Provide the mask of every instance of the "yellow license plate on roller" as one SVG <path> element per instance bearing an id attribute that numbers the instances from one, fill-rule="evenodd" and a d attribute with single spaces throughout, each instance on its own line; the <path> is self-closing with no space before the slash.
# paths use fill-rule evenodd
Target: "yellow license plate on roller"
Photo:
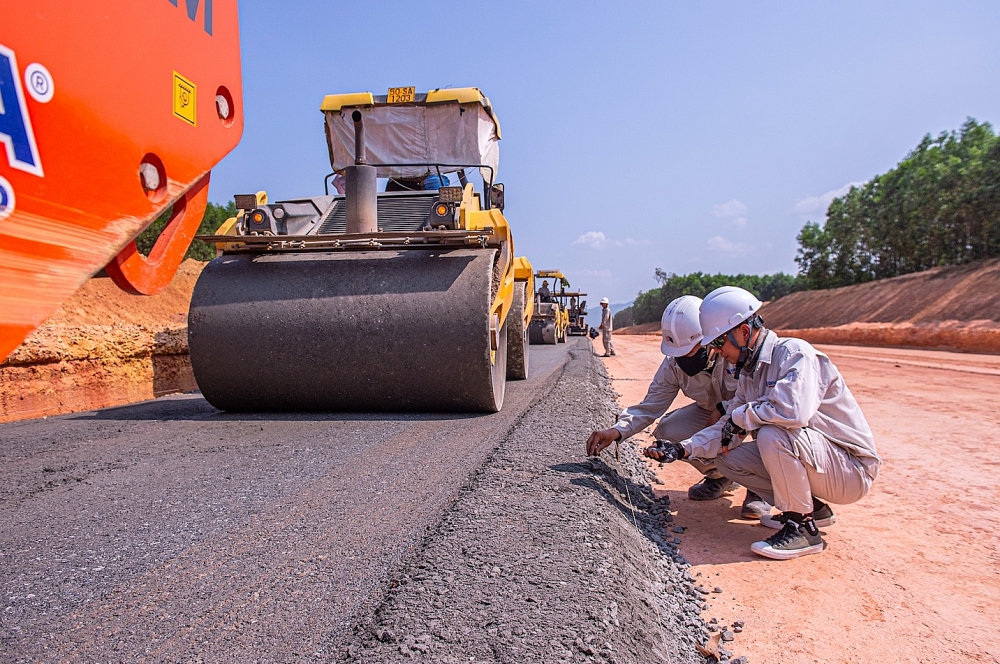
<path id="1" fill-rule="evenodd" d="M 415 87 L 396 87 L 396 88 L 388 88 L 387 103 L 392 104 L 413 102 L 415 95 Z"/>

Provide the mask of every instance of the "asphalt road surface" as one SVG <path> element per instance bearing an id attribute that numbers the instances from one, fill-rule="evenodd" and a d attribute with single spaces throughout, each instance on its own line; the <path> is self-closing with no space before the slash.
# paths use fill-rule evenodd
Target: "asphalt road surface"
<path id="1" fill-rule="evenodd" d="M 381 600 L 388 573 L 441 518 L 471 476 L 529 408 L 550 391 L 573 346 L 590 351 L 586 341 L 571 339 L 567 345 L 532 346 L 530 379 L 508 383 L 504 409 L 495 415 L 231 415 L 216 410 L 197 394 L 176 395 L 126 407 L 0 425 L 0 652 L 4 661 L 279 660 L 314 656 Z"/>

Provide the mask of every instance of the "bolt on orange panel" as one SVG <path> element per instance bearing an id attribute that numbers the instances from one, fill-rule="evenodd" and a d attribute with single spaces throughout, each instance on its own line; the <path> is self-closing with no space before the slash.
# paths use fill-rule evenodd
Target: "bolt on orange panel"
<path id="1" fill-rule="evenodd" d="M 205 206 L 209 170 L 239 143 L 243 127 L 237 0 L 105 0 L 97 4 L 60 0 L 13 0 L 4 3 L 0 32 L 0 284 L 0 359 L 8 355 L 71 294 L 106 264 L 117 283 L 136 293 L 154 292 L 165 286 L 186 250 Z M 177 217 L 147 261 L 128 249 L 136 236 L 174 200 L 181 198 Z"/>

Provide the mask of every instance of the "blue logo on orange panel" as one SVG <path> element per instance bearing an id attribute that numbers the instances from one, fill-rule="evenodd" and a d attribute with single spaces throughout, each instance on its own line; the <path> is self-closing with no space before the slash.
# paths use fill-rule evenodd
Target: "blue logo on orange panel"
<path id="1" fill-rule="evenodd" d="M 0 44 L 0 140 L 6 148 L 7 160 L 10 167 L 42 177 L 44 176 L 40 157 L 35 141 L 19 75 L 19 71 L 14 51 Z"/>

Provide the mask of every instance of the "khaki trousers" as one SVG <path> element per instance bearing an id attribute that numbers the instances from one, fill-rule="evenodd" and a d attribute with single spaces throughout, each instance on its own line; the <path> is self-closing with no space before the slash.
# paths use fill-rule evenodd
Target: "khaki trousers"
<path id="1" fill-rule="evenodd" d="M 791 430 L 769 425 L 758 429 L 756 441 L 748 441 L 715 458 L 716 467 L 727 477 L 743 485 L 780 510 L 808 514 L 813 511 L 812 496 L 833 504 L 848 504 L 856 502 L 866 495 L 873 483 L 859 460 L 817 431 L 806 427 Z"/>
<path id="2" fill-rule="evenodd" d="M 612 341 L 612 335 L 611 331 L 606 330 L 602 330 L 602 340 L 604 348 L 606 354 L 614 354 L 614 349 Z"/>
<path id="3" fill-rule="evenodd" d="M 714 423 L 718 419 L 713 412 L 702 408 L 698 404 L 692 403 L 669 413 L 662 417 L 653 432 L 654 438 L 667 440 L 673 442 L 680 442 L 689 438 L 699 431 Z M 724 475 L 718 471 L 714 462 L 691 459 L 684 459 L 691 465 L 705 476 L 712 479 L 719 479 Z"/>

